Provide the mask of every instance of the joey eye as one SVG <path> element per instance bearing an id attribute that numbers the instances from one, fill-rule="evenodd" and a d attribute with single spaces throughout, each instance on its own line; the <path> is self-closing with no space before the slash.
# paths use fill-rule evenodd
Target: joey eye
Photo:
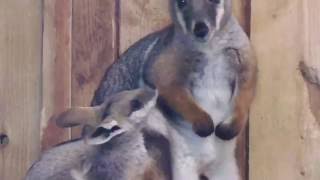
<path id="1" fill-rule="evenodd" d="M 187 0 L 177 0 L 178 7 L 181 9 L 183 9 L 187 4 Z"/>
<path id="2" fill-rule="evenodd" d="M 136 99 L 135 99 L 131 101 L 130 104 L 132 112 L 135 111 L 136 111 L 142 108 L 143 107 L 143 103 L 140 101 Z"/>
<path id="3" fill-rule="evenodd" d="M 102 135 L 105 137 L 109 137 L 111 132 L 111 130 L 101 127 L 99 127 L 91 136 L 92 138 L 96 138 Z"/>

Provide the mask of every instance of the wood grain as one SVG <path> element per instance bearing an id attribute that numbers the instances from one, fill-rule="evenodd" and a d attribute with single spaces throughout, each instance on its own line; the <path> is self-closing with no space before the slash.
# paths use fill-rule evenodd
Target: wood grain
<path id="1" fill-rule="evenodd" d="M 152 32 L 158 31 L 159 30 L 167 25 L 171 22 L 168 10 L 168 1 L 158 0 L 139 0 L 131 1 L 122 0 L 120 3 L 120 53 L 124 52 L 128 47 L 137 41 L 141 38 Z"/>
<path id="2" fill-rule="evenodd" d="M 304 61 L 309 67 L 319 68 L 319 39 L 318 30 L 320 22 L 318 11 L 320 5 L 318 1 L 284 0 L 274 0 L 270 1 L 256 0 L 252 2 L 252 12 L 251 35 L 258 57 L 259 63 L 259 75 L 258 90 L 255 105 L 251 114 L 250 131 L 250 179 L 269 180 L 271 179 L 276 180 L 288 179 L 293 180 L 316 180 L 320 179 L 319 163 L 320 161 L 319 149 L 320 139 L 320 128 L 313 115 L 310 107 L 307 83 L 305 83 L 299 68 L 300 61 Z"/>
<path id="3" fill-rule="evenodd" d="M 309 71 L 310 71 L 309 75 L 312 75 L 313 79 L 305 79 L 305 83 L 304 86 L 308 88 L 304 92 L 304 115 L 300 118 L 304 120 L 302 129 L 301 133 L 302 143 L 302 165 L 300 174 L 303 175 L 303 180 L 316 180 L 320 179 L 320 155 L 319 151 L 320 147 L 320 35 L 319 37 L 320 21 L 319 11 L 320 5 L 320 1 L 316 0 L 302 1 L 303 13 L 303 26 L 300 25 L 300 28 L 303 28 L 303 50 L 304 54 L 303 57 L 303 61 L 306 65 Z"/>
<path id="4" fill-rule="evenodd" d="M 54 120 L 54 116 L 66 109 L 71 103 L 71 31 L 72 9 L 72 0 L 45 0 L 43 12 L 44 18 L 43 41 L 43 65 L 42 74 L 43 78 L 42 89 L 43 92 L 41 122 L 41 142 L 42 150 L 45 150 L 54 145 L 63 141 L 70 139 L 70 129 L 62 129 L 57 127 Z"/>
<path id="5" fill-rule="evenodd" d="M 297 0 L 274 0 L 272 1 L 256 0 L 252 2 L 252 20 L 251 37 L 258 56 L 259 64 L 259 78 L 257 95 L 255 105 L 251 114 L 250 131 L 250 179 L 269 180 L 269 179 L 278 180 L 286 179 L 295 180 L 300 180 L 303 178 L 300 173 L 301 163 L 300 155 L 302 143 L 300 132 L 304 119 L 303 115 L 304 103 L 304 86 L 297 68 L 303 54 L 302 49 L 301 26 L 301 1 Z"/>
<path id="6" fill-rule="evenodd" d="M 40 149 L 40 135 L 39 130 L 40 122 L 41 100 L 41 59 L 42 37 L 42 4 L 40 0 L 27 0 L 23 1 L 17 0 L 0 0 L 0 82 L 1 86 L 0 91 L 0 132 L 8 135 L 10 140 L 9 145 L 0 150 L 0 179 L 5 180 L 17 180 L 22 179 L 33 160 L 37 159 Z"/>
<path id="7" fill-rule="evenodd" d="M 72 102 L 72 106 L 88 106 L 99 83 L 107 67 L 114 61 L 116 53 L 115 40 L 116 35 L 115 12 L 115 1 L 105 0 L 75 0 L 73 3 L 73 15 L 72 38 Z M 79 129 L 72 132 L 73 137 L 79 137 Z"/>

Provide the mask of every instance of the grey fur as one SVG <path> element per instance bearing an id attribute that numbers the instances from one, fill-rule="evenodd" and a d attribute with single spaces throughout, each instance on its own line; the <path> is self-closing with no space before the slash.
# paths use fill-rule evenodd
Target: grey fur
<path id="1" fill-rule="evenodd" d="M 151 34 L 145 37 L 130 47 L 127 51 L 123 53 L 117 61 L 111 66 L 107 70 L 99 85 L 98 89 L 96 91 L 91 104 L 94 106 L 102 103 L 106 97 L 124 90 L 129 90 L 141 87 L 141 82 L 148 75 L 144 74 L 146 69 L 148 69 L 148 64 L 152 64 L 152 62 L 156 57 L 159 54 L 166 48 L 168 44 L 172 43 L 175 38 L 181 40 L 177 46 L 188 47 L 187 49 L 201 50 L 205 48 L 216 48 L 214 47 L 208 47 L 207 43 L 200 42 L 196 42 L 190 34 L 185 34 L 181 32 L 181 27 L 177 19 L 176 4 L 176 0 L 170 0 L 170 7 L 173 24 L 162 30 Z M 243 45 L 247 46 L 246 49 L 250 49 L 247 37 L 241 28 L 233 17 L 231 17 L 231 0 L 225 0 L 225 4 L 226 16 L 223 17 L 223 27 L 221 30 L 217 31 L 213 41 L 224 41 L 223 46 L 219 45 L 220 50 L 226 47 L 233 47 L 237 49 Z M 152 49 L 148 49 L 154 41 L 156 43 Z M 225 27 L 228 21 L 230 25 L 228 28 Z M 214 10 L 209 6 L 206 6 L 211 8 L 206 11 Z M 192 0 L 193 4 L 197 1 Z M 205 1 L 204 0 L 200 0 L 199 2 Z M 240 38 L 236 37 L 240 35 Z"/>
<path id="2" fill-rule="evenodd" d="M 159 54 L 165 52 L 166 48 L 172 46 L 179 47 L 181 52 L 186 52 L 186 56 L 190 56 L 190 53 L 198 53 L 202 54 L 199 65 L 196 62 L 195 72 L 191 71 L 188 78 L 190 85 L 190 90 L 198 104 L 208 113 L 216 125 L 227 124 L 233 119 L 232 114 L 235 105 L 234 100 L 237 96 L 242 83 L 246 81 L 257 73 L 256 61 L 247 36 L 236 20 L 231 14 L 232 10 L 232 0 L 221 0 L 223 4 L 223 11 L 221 14 L 221 6 L 210 4 L 208 0 L 186 0 L 190 5 L 183 10 L 177 8 L 177 0 L 170 0 L 170 5 L 171 15 L 173 23 L 170 27 L 158 32 L 152 34 L 144 38 L 135 44 L 126 51 L 115 64 L 108 69 L 93 99 L 93 104 L 101 103 L 107 97 L 112 94 L 125 89 L 135 88 L 146 85 L 152 86 L 152 80 L 150 80 L 148 71 Z M 204 175 L 209 179 L 238 180 L 239 176 L 234 155 L 235 144 L 234 133 L 227 137 L 231 137 L 229 142 L 225 142 L 215 136 L 208 137 L 213 141 L 206 144 L 204 139 L 200 139 L 192 133 L 190 124 L 184 121 L 178 116 L 162 102 L 160 97 L 158 103 L 168 121 L 172 116 L 174 121 L 169 121 L 169 127 L 179 132 L 186 142 L 193 153 L 201 151 L 206 152 L 209 157 L 205 157 L 212 164 L 205 162 L 201 162 L 203 157 L 192 157 L 194 161 L 198 163 L 195 171 L 199 168 L 207 167 L 208 171 L 200 172 L 200 174 Z M 200 40 L 194 37 L 193 30 L 195 21 L 204 21 L 209 28 L 211 34 L 204 39 Z M 190 171 L 194 171 L 194 168 L 189 169 L 179 168 L 179 164 L 174 163 L 175 177 L 187 179 Z M 185 153 L 178 141 L 175 140 L 170 137 L 171 146 L 174 152 L 173 159 L 178 158 L 176 154 Z M 216 151 L 211 153 L 210 149 L 203 149 L 197 144 L 211 146 Z M 154 124 L 155 130 L 159 124 Z M 220 13 L 221 17 L 216 16 Z M 156 42 L 155 46 L 151 45 Z M 220 19 L 220 23 L 216 22 Z M 143 80 L 145 84 L 141 83 Z"/>
<path id="3" fill-rule="evenodd" d="M 157 95 L 157 93 L 148 89 L 136 89 L 138 90 L 126 91 L 116 94 L 107 99 L 104 104 L 109 104 L 101 110 L 105 112 L 95 111 L 97 113 L 109 112 L 97 126 L 91 129 L 85 134 L 83 139 L 66 142 L 57 146 L 46 152 L 40 158 L 30 169 L 25 180 L 118 180 L 139 179 L 143 180 L 153 178 L 161 180 L 172 180 L 170 149 L 170 145 L 168 139 L 161 133 L 146 128 L 144 123 L 150 111 L 154 108 Z M 138 107 L 131 103 L 139 101 Z M 87 108 L 84 112 L 90 113 Z M 63 119 L 67 116 L 59 116 Z M 166 152 L 163 155 L 158 152 Z M 78 117 L 77 113 L 72 115 Z M 90 109 L 97 109 L 95 106 Z M 103 117 L 99 115 L 95 118 Z M 98 123 L 100 119 L 94 121 Z M 73 118 L 70 114 L 69 118 Z"/>
<path id="4" fill-rule="evenodd" d="M 131 132 L 115 138 L 108 143 L 98 146 L 92 146 L 85 144 L 83 140 L 79 140 L 65 143 L 54 148 L 44 153 L 40 160 L 33 165 L 29 171 L 26 180 L 73 180 L 71 173 L 72 170 L 82 171 L 86 163 L 90 164 L 90 169 L 85 175 L 84 179 L 93 180 L 126 180 L 128 174 L 127 169 L 130 168 L 135 167 L 138 168 L 132 171 L 137 171 L 145 166 L 149 158 L 147 154 L 142 152 L 146 152 L 143 141 L 143 135 L 137 131 Z"/>
<path id="5" fill-rule="evenodd" d="M 94 97 L 91 104 L 94 106 L 103 103 L 106 97 L 110 96 L 119 92 L 126 90 L 130 90 L 134 89 L 139 88 L 140 84 L 139 84 L 142 77 L 142 68 L 147 60 L 149 60 L 151 56 L 156 56 L 161 50 L 166 41 L 168 35 L 169 37 L 171 33 L 172 25 L 158 32 L 149 35 L 136 43 L 127 50 L 114 64 L 109 67 L 104 76 L 98 88 L 95 93 Z M 156 41 L 154 48 L 152 48 L 150 53 L 146 54 L 148 51 L 148 47 Z"/>
<path id="6" fill-rule="evenodd" d="M 241 83 L 240 79 L 246 79 L 246 76 L 256 70 L 256 65 L 248 37 L 240 26 L 235 18 L 231 15 L 232 11 L 232 0 L 222 0 L 220 6 L 216 4 L 211 3 L 207 0 L 187 0 L 188 4 L 186 9 L 181 10 L 177 8 L 177 0 L 169 0 L 173 24 L 165 29 L 147 36 L 128 49 L 107 71 L 99 86 L 93 99 L 93 104 L 99 104 L 108 96 L 126 89 L 133 89 L 147 84 L 152 87 L 152 80 L 150 80 L 150 67 L 157 58 L 158 55 L 165 51 L 168 46 L 180 47 L 180 51 L 185 52 L 186 57 L 190 56 L 194 53 L 202 54 L 203 58 L 201 61 L 208 61 L 207 65 L 200 65 L 200 67 L 195 67 L 199 74 L 192 72 L 190 75 L 190 81 L 191 91 L 195 92 L 196 85 L 200 88 L 199 82 L 202 81 L 205 86 L 209 82 L 203 82 L 201 77 L 204 77 L 204 71 L 212 73 L 207 75 L 206 81 L 226 82 L 226 86 L 222 84 L 226 91 L 230 91 L 233 97 L 237 96 L 235 90 Z M 196 21 L 202 19 L 210 20 L 210 29 L 212 34 L 210 39 L 202 40 L 195 38 L 191 29 L 184 33 L 181 23 L 177 17 L 180 12 L 183 16 L 187 13 L 191 21 Z M 215 17 L 218 12 L 217 8 L 224 6 L 224 11 L 219 29 L 215 24 Z M 228 49 L 234 49 L 238 56 L 230 56 Z M 231 111 L 234 104 L 230 103 L 227 108 Z M 204 88 L 215 88 L 220 86 L 216 85 L 215 87 L 201 87 Z M 155 47 L 150 45 L 156 41 Z M 217 62 L 219 58 L 224 60 Z"/>

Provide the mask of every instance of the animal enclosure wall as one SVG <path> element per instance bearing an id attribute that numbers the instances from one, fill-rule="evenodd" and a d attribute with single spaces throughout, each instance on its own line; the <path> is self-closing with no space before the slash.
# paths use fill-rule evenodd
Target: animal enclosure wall
<path id="1" fill-rule="evenodd" d="M 70 106 L 89 105 L 94 92 L 106 68 L 133 43 L 145 35 L 161 28 L 170 23 L 167 7 L 167 1 L 162 0 L 0 0 L 0 146 L 0 180 L 17 180 L 22 179 L 31 163 L 40 156 L 40 152 L 60 142 L 79 136 L 79 129 L 58 129 L 52 119 L 55 114 Z M 233 0 L 235 13 L 241 24 L 250 36 L 257 53 L 259 69 L 259 80 L 256 99 L 250 117 L 249 138 L 245 132 L 239 140 L 237 155 L 244 179 L 257 180 L 320 180 L 320 174 L 320 65 L 320 17 L 318 12 L 320 0 Z"/>

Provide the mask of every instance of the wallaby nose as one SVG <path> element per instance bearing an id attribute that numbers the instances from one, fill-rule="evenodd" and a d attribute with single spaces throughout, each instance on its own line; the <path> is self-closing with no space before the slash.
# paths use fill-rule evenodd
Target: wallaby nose
<path id="1" fill-rule="evenodd" d="M 198 38 L 202 38 L 202 39 L 206 37 L 208 35 L 209 31 L 209 27 L 203 22 L 198 22 L 195 24 L 194 31 L 194 35 Z"/>

